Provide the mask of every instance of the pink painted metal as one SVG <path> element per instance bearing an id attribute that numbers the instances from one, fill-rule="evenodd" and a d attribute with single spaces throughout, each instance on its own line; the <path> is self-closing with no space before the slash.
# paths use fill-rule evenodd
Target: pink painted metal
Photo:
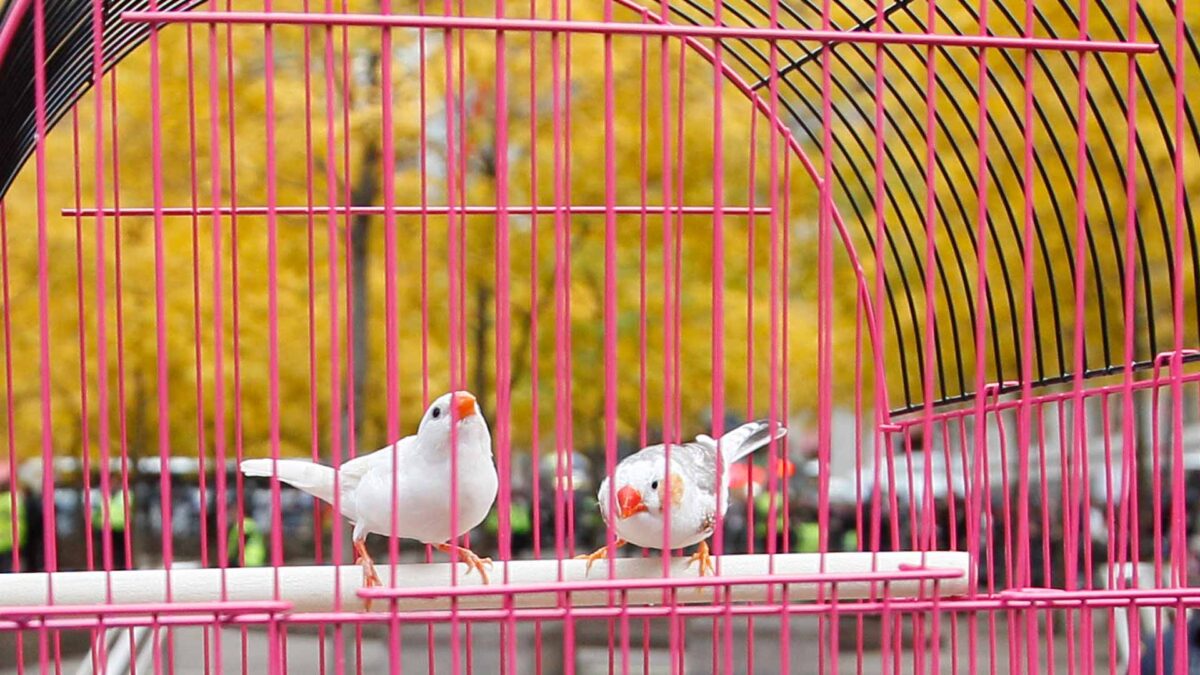
<path id="1" fill-rule="evenodd" d="M 1114 41 L 948 35 L 932 33 L 859 32 L 750 27 L 706 26 L 560 20 L 514 19 L 456 16 L 427 16 L 344 13 L 339 14 L 268 12 L 216 12 L 163 13 L 150 11 L 124 11 L 122 19 L 129 22 L 164 23 L 224 23 L 266 26 L 279 24 L 378 27 L 438 28 L 464 30 L 547 32 L 559 34 L 590 33 L 606 35 L 636 35 L 683 36 L 714 39 L 742 38 L 775 41 L 855 42 L 933 46 L 986 47 L 1021 49 L 1047 49 L 1086 52 L 1149 53 L 1159 49 L 1157 44 Z"/>
<path id="2" fill-rule="evenodd" d="M 360 14 L 345 1 L 265 0 L 259 10 L 211 0 L 192 11 L 150 0 L 114 14 L 94 0 L 78 65 L 91 83 L 65 92 L 58 40 L 54 0 L 15 0 L 0 27 L 0 81 L 25 103 L 31 162 L 0 201 L 6 491 L 0 529 L 0 628 L 18 673 L 118 664 L 161 672 L 451 672 L 1184 673 L 1200 647 L 1194 623 L 1200 521 L 1188 506 L 1200 497 L 1197 260 L 1187 162 L 1199 152 L 1189 91 L 1198 27 L 1182 1 L 1132 0 L 1118 9 L 980 0 L 707 3 L 418 2 L 416 11 L 387 0 Z M 291 564 L 347 564 L 354 495 L 334 488 L 323 505 L 279 480 L 248 479 L 236 469 L 243 459 L 304 457 L 334 467 L 380 447 L 401 470 L 420 470 L 399 444 L 442 391 L 472 390 L 490 427 L 499 490 L 488 519 L 448 544 L 372 536 L 366 546 L 389 579 L 449 558 L 448 577 L 419 587 L 360 588 L 349 604 L 335 575 L 333 611 L 297 612 L 278 569 Z M 669 470 L 653 483 L 664 527 L 657 551 L 621 543 L 615 513 L 598 513 L 601 484 L 634 449 L 663 442 L 669 466 L 701 432 L 718 440 L 712 476 Z M 671 524 L 688 521 L 702 481 L 711 482 L 714 576 L 672 576 Z M 172 599 L 190 567 L 272 566 L 271 602 L 235 602 L 227 573 L 206 603 Z M 6 606 L 3 589 L 38 572 L 103 570 L 105 604 L 78 604 L 57 584 L 37 606 Z M 752 418 L 789 432 L 736 469 L 751 479 L 728 493 L 725 432 Z M 466 585 L 460 545 L 500 561 L 555 560 L 547 579 L 516 582 L 508 565 L 485 585 Z M 111 572 L 123 567 L 164 569 L 164 602 L 125 604 Z M 968 569 L 879 569 L 882 551 L 967 551 Z M 579 581 L 574 555 L 654 557 L 650 576 L 629 580 L 602 563 Z M 114 63 L 114 28 L 139 32 L 138 57 Z M 740 574 L 739 554 L 770 555 L 770 577 Z M 462 485 L 436 485 L 459 532 Z M 393 535 L 415 515 L 397 490 L 390 497 Z M 839 570 L 837 551 L 861 553 L 868 571 Z M 816 556 L 817 573 L 788 572 L 795 552 Z M 815 601 L 794 601 L 786 588 L 818 583 Z M 460 465 L 458 425 L 450 424 L 450 472 Z M 573 595 L 602 590 L 605 606 L 582 606 Z M 759 602 L 738 601 L 733 588 L 764 587 Z M 554 607 L 521 607 L 522 596 L 554 596 Z M 32 69 L 14 74 L 18 46 L 32 54 Z M 463 600 L 491 596 L 497 609 L 468 609 Z M 866 583 L 870 597 L 848 599 L 845 585 Z M 426 599 L 446 599 L 448 609 L 412 609 Z M 917 581 L 920 593 L 901 597 L 896 583 Z M 606 501 L 616 505 L 621 481 L 608 480 Z"/>

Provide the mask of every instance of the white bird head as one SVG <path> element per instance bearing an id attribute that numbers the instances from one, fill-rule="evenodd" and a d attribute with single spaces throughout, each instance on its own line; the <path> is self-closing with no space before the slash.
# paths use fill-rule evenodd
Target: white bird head
<path id="1" fill-rule="evenodd" d="M 615 513 L 620 520 L 625 520 L 644 513 L 657 517 L 663 513 L 665 504 L 668 500 L 668 483 L 664 464 L 660 458 L 654 459 L 634 455 L 621 462 L 614 471 L 615 494 L 617 502 Z M 686 488 L 685 479 L 680 473 L 671 472 L 669 484 L 671 509 L 677 508 L 681 502 Z M 601 506 L 607 512 L 609 488 L 606 480 L 600 491 Z"/>
<path id="2" fill-rule="evenodd" d="M 454 438 L 460 447 L 471 446 L 485 442 L 490 453 L 490 436 L 487 424 L 480 411 L 475 396 L 466 390 L 443 394 L 429 406 L 418 427 L 417 436 L 424 448 L 449 448 L 452 440 L 451 428 L 455 428 Z"/>

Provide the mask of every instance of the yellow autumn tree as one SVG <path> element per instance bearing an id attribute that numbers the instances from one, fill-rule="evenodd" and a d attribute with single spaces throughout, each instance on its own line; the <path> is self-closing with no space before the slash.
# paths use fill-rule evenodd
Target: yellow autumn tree
<path id="1" fill-rule="evenodd" d="M 410 434 L 423 408 L 422 393 L 435 396 L 450 385 L 450 308 L 460 305 L 465 321 L 456 352 L 465 355 L 464 381 L 494 411 L 496 382 L 496 277 L 507 274 L 511 291 L 512 435 L 517 449 L 531 443 L 535 374 L 541 443 L 555 443 L 556 349 L 569 352 L 573 443 L 579 449 L 597 448 L 603 433 L 603 269 L 605 204 L 604 39 L 597 35 L 506 34 L 505 69 L 508 79 L 508 194 L 514 212 L 503 222 L 490 212 L 452 219 L 445 212 L 454 162 L 454 205 L 494 207 L 497 202 L 495 80 L 497 65 L 495 32 L 471 32 L 448 39 L 439 31 L 392 30 L 392 129 L 394 140 L 395 270 L 388 270 L 382 213 L 347 215 L 345 204 L 382 206 L 382 98 L 379 30 L 276 26 L 271 32 L 274 77 L 268 81 L 264 29 L 174 25 L 162 29 L 158 40 L 160 117 L 153 116 L 149 44 L 144 44 L 122 62 L 103 91 L 104 207 L 120 202 L 120 217 L 64 214 L 61 210 L 96 204 L 94 90 L 47 137 L 47 201 L 52 441 L 56 454 L 71 455 L 99 446 L 100 417 L 107 414 L 109 452 L 186 455 L 271 452 L 270 289 L 276 297 L 280 450 L 285 454 L 373 449 L 387 441 L 387 343 L 396 351 L 399 431 Z M 713 217 L 672 212 L 675 206 L 707 207 L 713 203 L 713 70 L 701 57 L 669 40 L 663 78 L 660 40 L 646 39 L 649 58 L 642 70 L 642 37 L 614 37 L 616 247 L 618 412 L 622 439 L 636 440 L 644 400 L 651 434 L 660 428 L 667 381 L 664 338 L 664 217 L 679 239 L 665 248 L 678 260 L 678 388 L 682 435 L 699 432 L 711 405 Z M 728 411 L 742 415 L 752 389 L 756 414 L 765 414 L 770 382 L 768 347 L 770 321 L 769 216 L 744 214 L 752 195 L 759 210 L 769 205 L 769 130 L 744 95 L 723 86 L 724 203 L 741 209 L 725 216 L 725 398 Z M 41 453 L 35 191 L 31 161 L 7 197 L 17 454 L 28 457 Z M 555 309 L 555 205 L 572 206 L 559 221 L 569 239 L 569 310 Z M 790 308 L 791 357 L 801 363 L 815 348 L 811 303 L 797 298 Z M 161 139 L 161 265 L 157 262 L 152 130 L 157 122 Z M 465 243 L 461 300 L 450 302 L 450 233 L 461 234 Z M 791 377 L 794 409 L 814 404 L 815 366 Z M 812 209 L 811 181 L 793 168 L 790 205 Z M 276 270 L 269 272 L 268 176 L 275 181 Z M 397 333 L 387 338 L 385 284 L 394 273 Z M 508 234 L 510 268 L 495 268 L 497 232 Z M 645 272 L 645 387 L 641 382 L 642 266 Z M 166 396 L 166 445 L 159 445 L 159 396 Z M 215 40 L 217 89 L 210 90 L 209 39 Z M 103 317 L 95 293 L 101 268 L 107 282 Z M 334 426 L 348 430 L 351 399 L 357 435 L 335 437 Z M 754 335 L 753 382 L 746 382 L 749 335 Z M 274 144 L 268 148 L 268 91 L 273 99 Z M 566 318 L 571 344 L 560 344 L 555 330 Z M 214 161 L 221 213 L 212 214 Z M 576 18 L 600 18 L 599 8 L 579 8 Z M 109 393 L 104 411 L 97 400 L 102 379 Z M 158 329 L 164 338 L 160 387 Z M 354 3 L 352 11 L 376 11 L 375 5 Z M 422 338 L 423 297 L 429 338 Z M 440 209 L 417 215 L 423 201 Z M 555 96 L 564 115 L 555 122 Z"/>

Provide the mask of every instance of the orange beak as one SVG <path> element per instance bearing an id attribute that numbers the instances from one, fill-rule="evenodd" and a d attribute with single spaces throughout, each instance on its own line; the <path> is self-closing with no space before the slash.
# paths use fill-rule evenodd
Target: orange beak
<path id="1" fill-rule="evenodd" d="M 459 392 L 454 395 L 454 405 L 459 421 L 468 418 L 476 413 L 476 400 L 474 396 L 465 392 Z"/>
<path id="2" fill-rule="evenodd" d="M 641 494 L 633 487 L 627 486 L 617 492 L 617 497 L 619 508 L 619 517 L 623 520 L 628 518 L 638 513 L 648 511 L 648 509 L 642 500 Z"/>

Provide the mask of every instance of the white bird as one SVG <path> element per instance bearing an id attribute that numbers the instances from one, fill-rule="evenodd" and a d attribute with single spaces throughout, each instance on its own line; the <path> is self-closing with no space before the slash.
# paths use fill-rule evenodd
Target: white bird
<path id="1" fill-rule="evenodd" d="M 724 462 L 719 501 L 717 479 L 718 444 L 711 436 L 699 435 L 694 442 L 670 446 L 671 471 L 666 470 L 666 446 L 662 444 L 647 447 L 623 459 L 614 469 L 617 509 L 610 510 L 609 476 L 600 485 L 598 496 L 599 507 L 606 523 L 615 530 L 617 547 L 630 543 L 645 548 L 662 549 L 669 502 L 670 531 L 667 540 L 667 549 L 683 548 L 698 543 L 699 547 L 688 563 L 700 561 L 700 575 L 713 568 L 707 542 L 728 506 L 730 466 L 773 440 L 766 419 L 745 424 L 726 433 L 720 441 L 720 455 Z M 590 554 L 577 557 L 588 560 L 588 569 L 597 560 L 607 556 L 607 548 L 603 547 Z M 774 439 L 782 438 L 786 433 L 785 428 L 777 427 Z"/>
<path id="2" fill-rule="evenodd" d="M 442 395 L 427 409 L 415 433 L 391 445 L 343 463 L 337 471 L 330 467 L 303 460 L 252 459 L 241 462 L 241 471 L 248 476 L 275 476 L 280 480 L 332 505 L 336 483 L 341 514 L 354 523 L 352 535 L 357 564 L 362 565 L 366 587 L 382 585 L 364 543 L 370 533 L 418 540 L 459 557 L 470 569 L 477 569 L 485 584 L 488 580 L 484 565 L 492 562 L 450 542 L 482 523 L 496 498 L 498 483 L 489 430 L 472 393 L 461 391 Z M 457 517 L 452 527 L 451 484 L 456 484 Z M 396 520 L 393 524 L 393 485 L 395 490 Z M 457 429 L 452 440 L 451 428 Z"/>

